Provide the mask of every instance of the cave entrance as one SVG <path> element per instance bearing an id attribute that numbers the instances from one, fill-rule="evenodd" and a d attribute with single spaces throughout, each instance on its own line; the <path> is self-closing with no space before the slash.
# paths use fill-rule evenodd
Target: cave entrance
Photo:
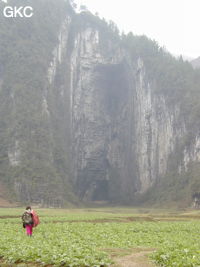
<path id="1" fill-rule="evenodd" d="M 92 197 L 92 201 L 107 201 L 108 199 L 108 181 L 106 180 L 101 180 L 96 182 L 96 187 Z"/>

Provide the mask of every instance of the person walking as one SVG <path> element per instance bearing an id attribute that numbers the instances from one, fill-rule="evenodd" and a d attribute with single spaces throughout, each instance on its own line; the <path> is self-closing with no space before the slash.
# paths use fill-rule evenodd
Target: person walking
<path id="1" fill-rule="evenodd" d="M 33 214 L 32 210 L 30 206 L 27 206 L 25 211 L 22 216 L 23 227 L 27 229 L 26 230 L 27 236 L 31 236 L 30 237 L 32 236 L 33 226 L 34 225 Z"/>

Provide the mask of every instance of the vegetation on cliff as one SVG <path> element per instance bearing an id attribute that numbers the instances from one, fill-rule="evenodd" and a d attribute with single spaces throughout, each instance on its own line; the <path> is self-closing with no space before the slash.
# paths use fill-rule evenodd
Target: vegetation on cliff
<path id="1" fill-rule="evenodd" d="M 69 122 L 69 112 L 70 100 L 66 101 L 65 105 L 60 103 L 60 95 L 55 89 L 66 85 L 66 79 L 69 83 L 69 75 L 65 69 L 69 68 L 67 58 L 65 63 L 59 65 L 54 85 L 48 85 L 47 72 L 53 57 L 53 51 L 58 42 L 58 35 L 61 26 L 68 13 L 72 21 L 69 31 L 70 38 L 66 54 L 70 52 L 74 44 L 74 38 L 77 33 L 88 27 L 99 29 L 101 51 L 105 51 L 105 45 L 108 39 L 125 52 L 126 59 L 133 64 L 133 69 L 137 71 L 136 61 L 140 56 L 143 60 L 146 72 L 146 77 L 154 93 L 164 95 L 169 108 L 175 104 L 180 106 L 180 116 L 186 127 L 186 134 L 178 141 L 176 151 L 172 154 L 168 163 L 168 170 L 166 176 L 157 183 L 153 193 L 148 192 L 145 199 L 154 203 L 159 200 L 164 203 L 183 199 L 187 196 L 186 206 L 191 200 L 191 195 L 196 191 L 200 191 L 200 185 L 198 178 L 200 174 L 199 163 L 195 162 L 189 165 L 187 171 L 180 174 L 178 171 L 184 148 L 193 144 L 196 137 L 199 133 L 200 119 L 199 121 L 200 107 L 199 101 L 200 95 L 200 70 L 194 70 L 188 62 L 183 61 L 182 57 L 177 59 L 156 43 L 145 36 L 136 36 L 131 33 L 127 34 L 120 34 L 114 22 L 107 22 L 85 10 L 77 15 L 68 1 L 58 0 L 28 0 L 28 4 L 34 7 L 34 16 L 29 19 L 10 19 L 0 16 L 0 125 L 0 179 L 10 190 L 12 198 L 24 202 L 39 202 L 45 205 L 59 206 L 64 205 L 67 201 L 76 202 L 71 179 L 73 170 L 70 165 L 70 137 L 66 140 L 66 134 L 70 132 L 70 125 L 64 125 L 63 121 Z M 117 202 L 121 193 L 111 189 L 113 199 Z M 26 0 L 19 0 L 17 5 L 27 4 Z M 49 107 L 48 113 L 44 111 L 47 100 Z M 16 1 L 10 0 L 9 5 L 16 5 Z M 0 2 L 0 10 L 4 7 L 6 3 Z M 116 182 L 118 188 L 119 181 L 112 177 Z M 124 196 L 129 200 L 131 196 Z"/>

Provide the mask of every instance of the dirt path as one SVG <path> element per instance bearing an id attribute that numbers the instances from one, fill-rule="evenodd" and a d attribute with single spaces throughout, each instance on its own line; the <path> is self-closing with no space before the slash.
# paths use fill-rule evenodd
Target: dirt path
<path id="1" fill-rule="evenodd" d="M 148 254 L 152 253 L 155 250 L 151 249 L 138 249 L 136 250 L 131 252 L 131 254 L 120 257 L 117 257 L 112 255 L 112 257 L 115 262 L 114 264 L 109 267 L 155 267 L 156 265 L 151 262 L 149 258 L 148 260 Z"/>

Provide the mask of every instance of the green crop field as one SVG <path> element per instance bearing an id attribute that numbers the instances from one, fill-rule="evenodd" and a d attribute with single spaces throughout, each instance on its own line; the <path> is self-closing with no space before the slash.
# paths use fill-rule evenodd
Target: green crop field
<path id="1" fill-rule="evenodd" d="M 40 216 L 41 223 L 38 227 L 34 229 L 33 237 L 27 237 L 23 228 L 20 217 L 24 209 L 0 209 L 0 266 L 68 266 L 81 267 L 108 266 L 115 265 L 115 257 L 112 257 L 111 251 L 122 253 L 129 254 L 133 249 L 150 250 L 147 261 L 152 262 L 152 265 L 159 266 L 174 266 L 185 267 L 200 266 L 200 211 L 177 212 L 115 208 L 107 208 L 103 209 L 71 210 L 53 209 L 38 209 L 37 211 Z"/>

